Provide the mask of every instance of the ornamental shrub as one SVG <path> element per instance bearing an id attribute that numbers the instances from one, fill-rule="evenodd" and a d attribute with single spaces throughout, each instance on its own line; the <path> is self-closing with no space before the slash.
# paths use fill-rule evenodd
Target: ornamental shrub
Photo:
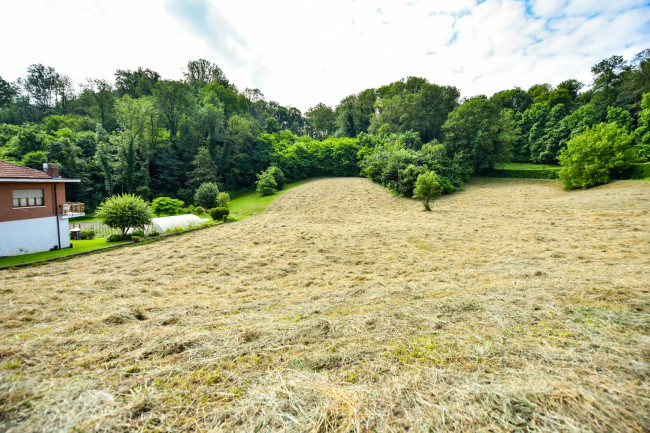
<path id="1" fill-rule="evenodd" d="M 220 221 L 225 220 L 228 215 L 229 215 L 229 211 L 227 207 L 215 207 L 217 208 L 210 209 L 209 213 L 212 219 L 216 221 Z"/>
<path id="2" fill-rule="evenodd" d="M 286 184 L 286 180 L 285 176 L 283 172 L 279 167 L 275 166 L 272 166 L 267 169 L 267 172 L 271 174 L 275 180 L 277 185 L 277 190 L 282 190 Z"/>
<path id="3" fill-rule="evenodd" d="M 182 211 L 181 209 L 184 204 L 182 200 L 170 198 L 171 197 L 158 197 L 152 201 L 151 206 L 153 212 L 157 215 L 179 215 Z"/>
<path id="4" fill-rule="evenodd" d="M 563 184 L 565 189 L 588 188 L 593 186 L 610 182 L 612 177 L 630 166 L 636 159 L 636 152 L 632 146 L 633 140 L 626 130 L 615 123 L 600 123 L 587 130 L 569 141 L 566 148 L 561 152 L 559 160 L 562 167 L 559 172 L 559 177 Z"/>
<path id="5" fill-rule="evenodd" d="M 230 195 L 226 192 L 220 192 L 218 195 L 217 199 L 217 203 L 218 207 L 228 207 L 230 199 Z"/>
<path id="6" fill-rule="evenodd" d="M 413 197 L 419 199 L 422 203 L 426 211 L 431 211 L 430 202 L 441 195 L 443 189 L 437 179 L 436 173 L 432 171 L 426 171 L 418 176 L 415 185 Z"/>
<path id="7" fill-rule="evenodd" d="M 267 170 L 268 171 L 263 172 L 258 175 L 257 188 L 257 192 L 264 196 L 273 195 L 277 190 L 277 183 L 275 179 L 271 173 Z"/>
<path id="8" fill-rule="evenodd" d="M 199 206 L 208 209 L 214 208 L 217 204 L 217 199 L 219 192 L 218 188 L 216 183 L 208 182 L 200 185 L 195 194 L 194 199 L 196 206 Z"/>
<path id="9" fill-rule="evenodd" d="M 103 223 L 112 228 L 119 229 L 124 236 L 129 228 L 142 228 L 144 231 L 144 226 L 150 224 L 152 216 L 151 210 L 147 203 L 139 196 L 131 194 L 124 194 L 122 195 L 116 195 L 108 198 L 97 208 L 96 215 Z"/>
<path id="10" fill-rule="evenodd" d="M 80 231 L 80 236 L 82 240 L 87 240 L 94 239 L 94 238 L 96 234 L 94 230 L 92 229 L 85 229 Z"/>

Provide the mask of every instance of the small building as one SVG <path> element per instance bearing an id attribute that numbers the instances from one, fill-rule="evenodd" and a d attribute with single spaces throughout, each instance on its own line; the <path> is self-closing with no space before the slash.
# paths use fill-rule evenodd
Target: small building
<path id="1" fill-rule="evenodd" d="M 42 171 L 26 167 L 0 160 L 0 257 L 39 252 L 70 247 L 69 228 L 68 218 L 85 215 L 84 203 L 66 203 L 65 183 L 81 182 L 77 179 L 65 179 L 60 177 L 58 167 L 54 164 L 44 164 L 44 170 Z"/>

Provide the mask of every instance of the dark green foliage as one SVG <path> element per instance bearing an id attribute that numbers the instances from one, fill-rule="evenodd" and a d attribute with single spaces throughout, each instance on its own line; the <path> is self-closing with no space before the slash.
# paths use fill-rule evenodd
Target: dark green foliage
<path id="1" fill-rule="evenodd" d="M 268 171 L 263 172 L 258 175 L 258 180 L 256 184 L 257 186 L 256 191 L 263 196 L 273 195 L 277 190 L 277 183 L 275 179 L 271 173 L 267 170 Z"/>
<path id="2" fill-rule="evenodd" d="M 632 146 L 632 138 L 625 129 L 620 127 L 615 123 L 610 124 L 600 123 L 569 141 L 567 148 L 560 154 L 560 163 L 562 167 L 559 173 L 559 177 L 566 189 L 586 188 L 597 185 L 607 183 L 617 174 L 628 168 L 637 157 Z"/>
<path id="3" fill-rule="evenodd" d="M 510 170 L 496 169 L 489 170 L 483 173 L 483 175 L 488 177 L 505 178 L 534 179 L 558 179 L 559 167 L 558 169 L 524 170 L 514 169 Z"/>
<path id="4" fill-rule="evenodd" d="M 181 208 L 185 203 L 181 200 L 177 199 L 173 199 L 169 197 L 158 197 L 152 201 L 151 206 L 154 213 L 159 216 L 168 215 L 177 215 L 183 212 Z"/>
<path id="5" fill-rule="evenodd" d="M 95 215 L 104 222 L 103 223 L 112 228 L 120 229 L 123 235 L 126 234 L 127 230 L 132 227 L 143 227 L 150 224 L 152 213 L 147 203 L 139 196 L 128 194 L 113 196 L 105 200 L 98 208 Z"/>
<path id="6" fill-rule="evenodd" d="M 209 210 L 209 214 L 212 219 L 216 221 L 224 221 L 229 214 L 229 211 L 227 207 L 217 207 Z"/>
<path id="7" fill-rule="evenodd" d="M 113 234 L 109 236 L 108 235 L 107 242 L 116 242 L 127 241 L 131 240 L 132 235 L 130 234 Z"/>
<path id="8" fill-rule="evenodd" d="M 96 234 L 94 230 L 92 229 L 85 229 L 80 231 L 80 236 L 82 240 L 87 240 L 94 239 Z"/>
<path id="9" fill-rule="evenodd" d="M 619 179 L 645 180 L 650 180 L 650 161 L 645 163 L 637 163 L 631 164 L 629 168 L 625 169 L 618 175 L 614 174 L 614 178 Z"/>
<path id="10" fill-rule="evenodd" d="M 144 231 L 142 230 L 135 230 L 130 233 L 131 236 L 135 236 L 144 237 Z"/>
<path id="11" fill-rule="evenodd" d="M 194 196 L 194 201 L 196 205 L 204 208 L 209 209 L 215 207 L 217 203 L 217 198 L 219 193 L 218 186 L 214 183 L 203 183 L 197 190 Z"/>

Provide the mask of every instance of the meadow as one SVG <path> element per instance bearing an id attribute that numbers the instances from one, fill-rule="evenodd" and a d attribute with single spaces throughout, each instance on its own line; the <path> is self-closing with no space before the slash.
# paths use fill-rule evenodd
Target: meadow
<path id="1" fill-rule="evenodd" d="M 0 271 L 0 430 L 9 432 L 230 431 L 368 432 L 429 431 L 642 432 L 650 430 L 650 338 L 650 182 L 621 181 L 584 191 L 564 192 L 559 181 L 475 178 L 459 192 L 435 200 L 432 212 L 423 212 L 420 202 L 392 195 L 384 188 L 360 177 L 315 180 L 282 194 L 258 216 L 153 243 L 26 269 Z"/>

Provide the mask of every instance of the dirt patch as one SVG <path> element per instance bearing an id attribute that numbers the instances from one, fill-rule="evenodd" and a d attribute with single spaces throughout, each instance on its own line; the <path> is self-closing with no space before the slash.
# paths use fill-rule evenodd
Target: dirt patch
<path id="1" fill-rule="evenodd" d="M 435 201 L 432 212 L 423 212 L 418 202 L 397 197 L 365 179 L 327 179 L 306 184 L 281 196 L 259 217 L 154 243 L 22 270 L 0 271 L 0 430 L 7 431 L 360 431 L 648 431 L 650 427 L 648 391 L 650 342 L 650 182 L 620 182 L 586 191 L 563 192 L 558 182 L 478 178 L 460 192 Z"/>

